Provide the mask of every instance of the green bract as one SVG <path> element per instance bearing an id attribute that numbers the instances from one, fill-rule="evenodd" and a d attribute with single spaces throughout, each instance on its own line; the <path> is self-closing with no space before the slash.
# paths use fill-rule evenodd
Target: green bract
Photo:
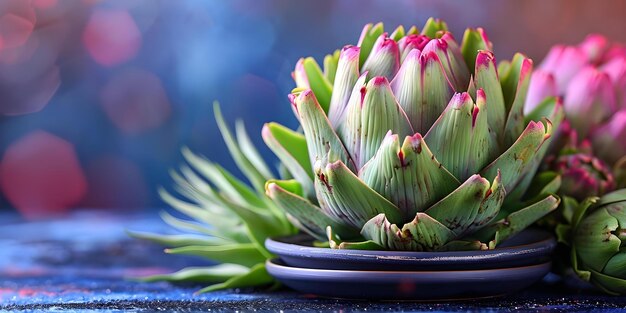
<path id="1" fill-rule="evenodd" d="M 187 268 L 175 273 L 144 278 L 145 281 L 165 280 L 170 281 L 193 281 L 213 284 L 199 292 L 229 288 L 246 287 L 266 285 L 275 282 L 265 269 L 265 260 L 275 257 L 264 247 L 264 240 L 271 236 L 285 236 L 297 233 L 297 229 L 288 221 L 287 217 L 264 193 L 264 185 L 266 180 L 273 178 L 272 173 L 253 145 L 246 132 L 243 123 L 236 123 L 236 137 L 227 127 L 216 103 L 214 107 L 218 125 L 233 159 L 252 187 L 238 179 L 219 165 L 199 156 L 184 148 L 182 152 L 188 165 L 183 165 L 179 171 L 171 174 L 175 182 L 174 190 L 180 195 L 181 200 L 163 189 L 159 191 L 163 200 L 189 219 L 179 219 L 163 211 L 162 215 L 163 221 L 186 234 L 178 235 L 165 235 L 135 232 L 131 232 L 132 236 L 154 241 L 169 247 L 166 253 L 196 255 L 223 264 L 198 268 Z"/>
<path id="2" fill-rule="evenodd" d="M 274 123 L 266 124 L 262 137 L 293 175 L 291 181 L 268 181 L 265 192 L 298 223 L 300 228 L 320 239 L 327 238 L 333 248 L 369 248 L 403 250 L 487 249 L 518 232 L 557 207 L 560 200 L 555 195 L 543 194 L 524 204 L 522 199 L 547 148 L 549 139 L 562 120 L 562 105 L 554 99 L 549 99 L 524 118 L 523 109 L 533 61 L 520 54 L 496 66 L 491 44 L 482 29 L 468 29 L 460 46 L 442 21 L 430 19 L 420 34 L 415 26 L 406 31 L 400 26 L 390 35 L 384 31 L 382 24 L 366 25 L 357 46 L 347 46 L 324 59 L 324 71 L 311 57 L 298 61 L 293 76 L 298 86 L 289 97 L 304 134 L 296 132 Z"/>
<path id="3" fill-rule="evenodd" d="M 560 241 L 571 246 L 571 255 L 572 267 L 579 277 L 592 283 L 604 291 L 611 294 L 626 294 L 626 252 L 624 248 L 626 244 L 626 189 L 622 189 L 598 198 L 589 198 L 581 203 L 576 209 L 571 210 L 572 214 L 565 214 L 570 224 L 566 225 L 559 225 L 557 232 Z"/>

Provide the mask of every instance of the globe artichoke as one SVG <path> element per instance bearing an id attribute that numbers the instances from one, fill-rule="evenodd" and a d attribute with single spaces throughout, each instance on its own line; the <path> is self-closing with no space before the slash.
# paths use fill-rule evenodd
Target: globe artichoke
<path id="1" fill-rule="evenodd" d="M 293 73 L 297 87 L 290 96 L 294 112 L 301 125 L 303 134 L 274 123 L 265 124 L 262 138 L 294 176 L 292 180 L 270 180 L 266 186 L 266 193 L 295 220 L 299 227 L 321 240 L 327 238 L 332 248 L 363 248 L 426 251 L 461 249 L 489 249 L 518 232 L 557 207 L 560 199 L 544 190 L 523 204 L 522 199 L 545 153 L 553 131 L 560 124 L 563 114 L 560 102 L 553 98 L 544 101 L 525 117 L 523 111 L 533 62 L 520 53 L 497 66 L 490 42 L 482 29 L 467 29 L 460 46 L 441 20 L 429 19 L 421 33 L 415 27 L 395 29 L 390 35 L 384 31 L 382 24 L 365 25 L 357 46 L 347 46 L 324 59 L 323 71 L 312 57 L 299 60 Z"/>
<path id="2" fill-rule="evenodd" d="M 619 186 L 626 187 L 626 178 L 619 169 L 626 166 L 626 47 L 610 42 L 602 35 L 590 35 L 580 44 L 576 46 L 555 45 L 532 77 L 526 101 L 526 111 L 530 111 L 538 105 L 548 96 L 560 96 L 564 98 L 564 109 L 566 118 L 576 132 L 579 141 L 588 140 L 591 144 L 594 155 L 614 168 Z"/>
<path id="3" fill-rule="evenodd" d="M 626 253 L 624 249 L 626 245 L 626 189 L 619 189 L 600 198 L 593 197 L 584 201 L 567 216 L 569 224 L 560 225 L 557 231 L 560 241 L 568 244 L 571 248 L 571 260 L 572 266 L 577 275 L 584 280 L 592 283 L 602 290 L 610 294 L 626 294 Z"/>
<path id="4" fill-rule="evenodd" d="M 265 270 L 265 260 L 275 257 L 264 247 L 264 240 L 271 236 L 283 236 L 295 234 L 299 231 L 287 220 L 287 215 L 263 194 L 265 181 L 274 177 L 270 169 L 260 156 L 247 134 L 243 123 L 239 121 L 236 125 L 236 137 L 231 133 L 221 115 L 218 104 L 215 108 L 216 119 L 221 132 L 231 154 L 238 167 L 250 182 L 251 186 L 241 181 L 219 165 L 193 153 L 187 148 L 182 148 L 182 153 L 188 164 L 181 167 L 179 173 L 173 171 L 171 174 L 175 182 L 174 190 L 183 198 L 181 200 L 164 189 L 159 190 L 163 200 L 189 219 L 178 218 L 166 212 L 162 213 L 162 220 L 184 234 L 165 235 L 140 232 L 129 232 L 132 236 L 153 241 L 172 248 L 166 250 L 166 253 L 196 255 L 222 264 L 204 267 L 187 268 L 175 273 L 148 277 L 141 279 L 145 281 L 163 280 L 177 282 L 182 280 L 212 284 L 199 292 L 206 292 L 220 289 L 269 285 L 275 281 Z"/>

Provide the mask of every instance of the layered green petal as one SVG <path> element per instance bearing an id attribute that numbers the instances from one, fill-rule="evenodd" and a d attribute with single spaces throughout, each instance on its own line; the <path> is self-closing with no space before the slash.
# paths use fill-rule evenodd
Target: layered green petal
<path id="1" fill-rule="evenodd" d="M 475 105 L 468 93 L 456 94 L 440 117 L 434 124 L 425 137 L 434 154 L 439 160 L 454 176 L 463 181 L 486 166 L 496 152 L 497 145 L 490 133 L 487 120 L 488 110 L 485 105 L 485 94 L 479 89 L 477 99 L 479 103 Z"/>
<path id="2" fill-rule="evenodd" d="M 355 85 L 360 76 L 359 67 L 359 55 L 360 47 L 346 46 L 341 51 L 337 68 L 337 72 L 332 94 L 328 116 L 329 120 L 336 130 L 343 120 L 344 120 L 345 112 L 349 100 Z"/>
<path id="3" fill-rule="evenodd" d="M 361 48 L 361 52 L 359 58 L 359 63 L 361 67 L 362 67 L 369 55 L 377 39 L 383 34 L 384 30 L 383 23 L 371 24 L 366 24 L 362 31 L 360 38 L 357 45 Z"/>
<path id="4" fill-rule="evenodd" d="M 352 229 L 341 224 L 330 218 L 317 206 L 287 188 L 279 181 L 269 181 L 266 187 L 266 194 L 273 200 L 287 213 L 293 216 L 304 228 L 303 229 L 320 240 L 325 240 L 326 228 L 330 225 L 340 237 L 346 239 L 355 237 L 358 233 Z"/>
<path id="5" fill-rule="evenodd" d="M 544 143 L 552 135 L 552 126 L 548 120 L 545 126 L 542 122 L 537 122 L 531 121 L 524 131 L 513 145 L 490 164 L 485 169 L 481 171 L 481 175 L 489 179 L 493 179 L 500 170 L 502 174 L 502 180 L 505 190 L 513 190 L 519 182 L 534 164 L 534 158 Z"/>
<path id="6" fill-rule="evenodd" d="M 500 83 L 501 83 L 508 115 L 505 127 L 504 145 L 508 147 L 521 133 L 525 126 L 523 111 L 531 75 L 533 65 L 531 60 L 518 53 L 514 57 L 508 72 L 500 73 Z"/>
<path id="7" fill-rule="evenodd" d="M 461 46 L 461 51 L 469 70 L 472 71 L 475 69 L 475 65 L 477 54 L 478 56 L 479 51 L 494 51 L 491 43 L 488 39 L 486 34 L 482 28 L 472 29 L 474 28 L 468 28 L 465 32 L 463 38 Z"/>
<path id="8" fill-rule="evenodd" d="M 431 126 L 437 119 L 445 108 L 453 94 L 453 88 L 447 79 L 438 56 L 433 52 L 423 54 L 418 50 L 414 49 L 409 53 L 391 84 L 393 92 L 400 106 L 406 114 L 415 132 L 426 133 Z"/>
<path id="9" fill-rule="evenodd" d="M 417 213 L 413 221 L 407 223 L 400 229 L 396 224 L 389 221 L 384 214 L 379 214 L 367 222 L 363 227 L 361 233 L 365 238 L 370 240 L 386 249 L 395 250 L 424 251 L 432 251 L 437 250 L 455 238 L 455 234 L 441 223 L 424 213 Z"/>
<path id="10" fill-rule="evenodd" d="M 377 39 L 369 56 L 362 67 L 362 72 L 369 72 L 370 77 L 377 76 L 382 76 L 391 79 L 398 71 L 400 64 L 400 52 L 397 43 L 392 39 L 387 37 L 386 32 Z"/>
<path id="11" fill-rule="evenodd" d="M 334 84 L 340 56 L 340 50 L 335 50 L 333 54 L 326 55 L 323 62 L 324 66 L 324 75 L 328 81 L 331 85 Z"/>
<path id="12" fill-rule="evenodd" d="M 399 209 L 395 205 L 372 189 L 365 184 L 339 160 L 335 162 L 327 164 L 318 163 L 315 167 L 316 176 L 315 183 L 316 190 L 318 194 L 318 200 L 322 209 L 330 216 L 336 220 L 350 225 L 359 229 L 370 219 L 380 213 L 384 213 L 392 222 L 400 222 L 402 219 L 402 215 Z"/>
<path id="13" fill-rule="evenodd" d="M 414 133 L 406 116 L 396 101 L 386 78 L 382 77 L 376 77 L 369 81 L 365 88 L 361 88 L 359 97 L 361 101 L 350 101 L 346 115 L 346 120 L 341 133 L 343 142 L 355 163 L 357 168 L 361 168 L 377 151 L 384 138 L 386 133 L 390 130 L 394 133 L 404 136 Z"/>
<path id="14" fill-rule="evenodd" d="M 435 38 L 438 32 L 443 31 L 447 31 L 448 29 L 447 25 L 444 21 L 440 19 L 436 19 L 431 17 L 427 21 L 422 31 L 422 34 L 427 36 L 431 38 Z"/>
<path id="15" fill-rule="evenodd" d="M 505 196 L 505 192 L 500 180 L 502 176 L 498 175 L 491 184 L 484 178 L 479 175 L 473 175 L 458 188 L 424 212 L 444 225 L 455 234 L 455 238 L 459 238 L 485 226 L 497 216 Z"/>
<path id="16" fill-rule="evenodd" d="M 419 133 L 405 138 L 403 145 L 400 148 L 398 135 L 393 135 L 389 133 L 374 157 L 360 170 L 359 176 L 366 184 L 392 202 L 401 210 L 405 219 L 409 219 L 427 208 L 459 186 L 457 179 L 452 175 L 437 161 Z"/>
<path id="17" fill-rule="evenodd" d="M 321 107 L 325 113 L 328 112 L 333 88 L 331 83 L 324 75 L 320 67 L 312 57 L 308 57 L 302 60 L 302 68 L 306 75 L 307 81 L 308 84 L 303 86 L 298 85 L 298 87 L 302 87 L 306 89 L 310 89 L 314 92 L 317 99 Z"/>
<path id="18" fill-rule="evenodd" d="M 505 125 L 507 116 L 507 112 L 501 87 L 499 82 L 498 75 L 495 64 L 495 58 L 492 52 L 488 51 L 479 51 L 476 57 L 474 82 L 476 88 L 480 88 L 484 90 L 488 108 L 487 113 L 488 117 L 487 120 L 490 129 L 497 139 L 498 144 L 503 142 Z"/>
<path id="19" fill-rule="evenodd" d="M 310 90 L 305 90 L 295 97 L 295 105 L 306 139 L 310 161 L 312 165 L 319 160 L 326 159 L 330 162 L 340 160 L 351 168 L 354 168 L 353 163 L 339 138 L 335 132 L 324 112 L 317 101 L 314 93 Z"/>
<path id="20" fill-rule="evenodd" d="M 446 76 L 453 86 L 455 91 L 460 92 L 465 91 L 468 87 L 470 79 L 470 73 L 464 60 L 460 48 L 451 33 L 447 32 L 439 39 L 433 39 L 423 49 L 422 53 L 432 52 L 436 53 L 443 66 Z"/>

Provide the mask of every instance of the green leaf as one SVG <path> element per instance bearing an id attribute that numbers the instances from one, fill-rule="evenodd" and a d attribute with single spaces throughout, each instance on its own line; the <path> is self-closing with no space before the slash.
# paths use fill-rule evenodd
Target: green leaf
<path id="1" fill-rule="evenodd" d="M 413 221 L 404 225 L 401 230 L 396 224 L 390 223 L 384 214 L 379 214 L 368 221 L 363 227 L 361 233 L 365 238 L 373 241 L 384 248 L 392 250 L 423 251 L 434 251 L 439 249 L 455 237 L 454 233 L 439 222 L 424 213 L 417 213 Z"/>
<path id="2" fill-rule="evenodd" d="M 485 105 L 485 96 L 482 90 L 477 90 L 477 105 L 475 105 L 468 93 L 455 94 L 450 103 L 426 135 L 425 139 L 440 162 L 447 169 L 459 180 L 464 181 L 473 174 L 478 172 L 487 165 L 497 151 L 497 145 L 492 139 L 487 122 L 487 109 Z"/>
<path id="3" fill-rule="evenodd" d="M 263 126 L 262 137 L 267 145 L 281 161 L 295 179 L 299 181 L 306 192 L 304 193 L 309 197 L 314 197 L 313 180 L 313 172 L 308 153 L 308 148 L 306 138 L 301 134 L 293 131 L 283 126 L 276 123 L 268 123 Z"/>
<path id="4" fill-rule="evenodd" d="M 254 145 L 251 140 L 247 133 L 244 122 L 241 120 L 236 120 L 235 124 L 235 128 L 237 140 L 239 146 L 242 152 L 261 174 L 266 178 L 270 178 L 274 177 L 274 175 L 267 165 Z"/>
<path id="5" fill-rule="evenodd" d="M 497 215 L 503 202 L 505 195 L 505 191 L 500 181 L 501 177 L 499 174 L 491 184 L 479 175 L 473 175 L 458 188 L 452 192 L 446 197 L 428 209 L 425 213 L 441 223 L 449 229 L 455 234 L 455 238 L 460 238 L 467 234 L 471 234 L 476 230 L 484 227 L 494 219 Z"/>
<path id="6" fill-rule="evenodd" d="M 431 17 L 427 21 L 422 31 L 422 34 L 427 36 L 431 38 L 435 38 L 437 34 L 437 32 L 442 31 L 447 31 L 448 29 L 447 25 L 444 20 L 436 19 Z"/>
<path id="7" fill-rule="evenodd" d="M 482 88 L 485 92 L 487 111 L 487 120 L 489 127 L 496 138 L 498 143 L 504 142 L 504 132 L 507 114 L 504 98 L 495 65 L 495 58 L 492 52 L 488 51 L 479 51 L 476 57 L 474 83 L 475 81 L 475 88 Z"/>
<path id="8" fill-rule="evenodd" d="M 384 30 L 383 23 L 371 24 L 372 23 L 365 25 L 359 40 L 358 45 L 361 49 L 359 60 L 360 67 L 362 67 L 369 55 L 373 47 L 375 42 L 379 36 L 383 34 Z"/>
<path id="9" fill-rule="evenodd" d="M 208 267 L 189 267 L 173 273 L 154 275 L 138 278 L 134 278 L 132 279 L 144 282 L 156 282 L 160 281 L 175 282 L 186 282 L 209 283 L 221 283 L 233 277 L 248 273 L 250 269 L 244 266 L 226 263 Z"/>
<path id="10" fill-rule="evenodd" d="M 308 91 L 304 91 L 298 95 L 295 100 L 296 110 L 301 122 L 307 144 L 309 157 L 312 165 L 319 160 L 328 158 L 329 161 L 340 160 L 352 168 L 354 168 L 353 163 L 343 145 L 320 106 L 312 92 Z"/>
<path id="11" fill-rule="evenodd" d="M 610 276 L 593 270 L 590 270 L 591 275 L 589 280 L 595 285 L 603 291 L 608 294 L 617 296 L 626 294 L 626 280 L 615 277 Z"/>
<path id="12" fill-rule="evenodd" d="M 356 164 L 357 168 L 361 168 L 364 164 L 372 158 L 380 146 L 386 134 L 390 129 L 393 133 L 403 136 L 412 135 L 413 131 L 407 117 L 397 103 L 388 82 L 386 78 L 382 77 L 376 77 L 369 81 L 365 89 L 361 89 L 362 102 L 350 101 L 347 111 L 345 124 L 341 132 L 342 138 L 350 155 Z"/>
<path id="13" fill-rule="evenodd" d="M 251 268 L 249 272 L 231 278 L 223 283 L 213 285 L 200 290 L 196 293 L 202 293 L 215 291 L 219 290 L 236 288 L 247 287 L 255 287 L 260 286 L 267 285 L 271 284 L 275 280 L 267 273 L 264 262 L 263 264 L 258 264 Z"/>
<path id="14" fill-rule="evenodd" d="M 382 247 L 371 240 L 361 241 L 344 241 L 341 237 L 334 233 L 333 227 L 329 226 L 327 228 L 328 247 L 332 249 L 362 250 L 383 250 L 383 247 Z"/>
<path id="15" fill-rule="evenodd" d="M 225 122 L 220 109 L 218 102 L 214 102 L 214 111 L 216 120 L 220 131 L 232 157 L 235 162 L 241 171 L 248 179 L 258 192 L 262 192 L 264 186 L 265 180 L 272 177 L 265 177 L 250 161 L 244 154 L 238 145 Z"/>
<path id="16" fill-rule="evenodd" d="M 235 244 L 212 246 L 188 246 L 164 250 L 166 253 L 175 254 L 193 255 L 206 258 L 216 262 L 225 263 L 232 263 L 250 267 L 260 263 L 264 263 L 267 258 L 265 254 L 261 253 L 255 244 L 249 243 L 245 244 Z"/>
<path id="17" fill-rule="evenodd" d="M 530 122 L 522 134 L 513 145 L 490 164 L 486 168 L 481 171 L 481 175 L 489 179 L 493 179 L 497 174 L 499 169 L 502 174 L 502 180 L 505 190 L 510 191 L 514 189 L 519 182 L 529 170 L 535 166 L 534 158 L 544 143 L 552 134 L 552 129 L 551 125 L 545 126 L 540 122 Z"/>
<path id="18" fill-rule="evenodd" d="M 454 91 L 451 85 L 445 75 L 443 67 L 437 56 L 434 52 L 423 54 L 418 50 L 414 49 L 406 57 L 398 73 L 391 83 L 392 90 L 400 106 L 406 114 L 411 124 L 414 131 L 424 135 L 446 107 Z"/>
<path id="19" fill-rule="evenodd" d="M 273 200 L 286 212 L 294 217 L 305 228 L 303 229 L 319 240 L 325 240 L 325 230 L 327 226 L 331 226 L 339 233 L 342 238 L 353 238 L 359 233 L 337 222 L 325 215 L 321 209 L 307 200 L 298 195 L 298 188 L 289 188 L 289 182 L 282 181 L 268 181 L 266 187 L 266 191 L 269 197 Z"/>
<path id="20" fill-rule="evenodd" d="M 184 234 L 178 235 L 167 235 L 157 234 L 145 232 L 127 231 L 128 235 L 134 238 L 152 241 L 161 245 L 172 247 L 177 247 L 193 245 L 220 245 L 229 243 L 233 242 L 221 238 L 205 236 Z"/>
<path id="21" fill-rule="evenodd" d="M 398 222 L 402 220 L 402 215 L 398 208 L 392 203 L 366 185 L 340 161 L 327 164 L 318 163 L 315 167 L 316 176 L 315 181 L 316 189 L 318 193 L 318 200 L 325 213 L 338 221 L 342 221 L 358 229 L 359 229 L 370 219 L 380 213 L 385 213 L 391 221 Z"/>
<path id="22" fill-rule="evenodd" d="M 340 50 L 335 50 L 333 54 L 326 55 L 324 59 L 324 75 L 328 81 L 331 85 L 334 84 L 337 68 L 340 54 Z"/>
<path id="23" fill-rule="evenodd" d="M 421 136 L 417 134 L 405 138 L 403 145 L 400 148 L 398 135 L 388 133 L 380 148 L 372 159 L 360 170 L 359 175 L 363 182 L 397 206 L 401 211 L 405 220 L 413 218 L 417 212 L 421 212 L 451 192 L 460 185 L 457 179 L 444 168 L 435 158 Z"/>
<path id="24" fill-rule="evenodd" d="M 187 149 L 183 149 L 183 155 L 189 164 L 212 183 L 224 194 L 233 201 L 241 205 L 250 205 L 260 207 L 265 207 L 264 203 L 257 193 L 244 183 L 231 174 L 218 164 L 209 161 L 199 157 Z"/>
<path id="25" fill-rule="evenodd" d="M 317 63 L 312 57 L 304 58 L 303 65 L 304 69 L 307 75 L 308 80 L 310 88 L 313 92 L 318 100 L 321 107 L 327 114 L 330 105 L 330 101 L 333 89 L 332 85 L 324 75 L 321 69 Z"/>
<path id="26" fill-rule="evenodd" d="M 519 136 L 524 128 L 524 118 L 523 111 L 531 75 L 533 65 L 531 60 L 518 53 L 514 56 L 509 73 L 501 73 L 501 83 L 506 106 L 508 113 L 505 129 L 504 143 L 507 147 Z"/>

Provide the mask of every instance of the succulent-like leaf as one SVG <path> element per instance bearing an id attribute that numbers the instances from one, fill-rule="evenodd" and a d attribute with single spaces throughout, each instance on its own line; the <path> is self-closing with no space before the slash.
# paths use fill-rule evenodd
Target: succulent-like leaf
<path id="1" fill-rule="evenodd" d="M 326 214 L 330 216 L 339 222 L 343 222 L 356 228 L 359 229 L 371 218 L 380 213 L 385 213 L 389 219 L 394 222 L 398 222 L 402 221 L 402 214 L 396 206 L 365 184 L 351 171 L 340 160 L 335 162 L 326 164 L 319 162 L 315 165 L 315 170 L 316 176 L 315 181 L 316 189 L 320 206 Z"/>
<path id="2" fill-rule="evenodd" d="M 360 241 L 344 241 L 341 237 L 336 234 L 331 226 L 327 226 L 327 231 L 328 247 L 332 249 L 365 250 L 382 250 L 383 248 L 379 245 L 370 240 Z"/>
<path id="3" fill-rule="evenodd" d="M 337 68 L 336 80 L 335 81 L 328 114 L 328 118 L 335 129 L 340 125 L 344 118 L 347 105 L 355 85 L 360 76 L 359 67 L 359 54 L 360 48 L 353 46 L 346 46 L 341 51 Z"/>
<path id="4" fill-rule="evenodd" d="M 412 218 L 417 212 L 421 212 L 452 191 L 461 183 L 437 161 L 419 133 L 405 138 L 401 148 L 398 135 L 388 133 L 380 148 L 375 155 L 359 172 L 359 177 L 369 186 L 397 206 L 403 214 L 405 220 Z"/>
<path id="5" fill-rule="evenodd" d="M 205 245 L 210 246 L 217 245 L 221 245 L 233 242 L 222 238 L 207 236 L 187 234 L 173 235 L 166 235 L 143 232 L 127 231 L 127 234 L 132 237 L 140 239 L 147 240 L 169 247 L 178 247 L 194 245 Z"/>
<path id="6" fill-rule="evenodd" d="M 361 234 L 366 238 L 387 249 L 394 250 L 427 251 L 431 251 L 436 250 L 443 246 L 454 238 L 455 234 L 441 223 L 424 213 L 417 213 L 414 220 L 404 225 L 401 229 L 395 223 L 390 223 L 384 214 L 379 214 L 368 221 L 363 227 Z"/>
<path id="7" fill-rule="evenodd" d="M 501 86 L 499 82 L 498 75 L 495 64 L 495 58 L 492 52 L 488 51 L 479 51 L 476 57 L 474 81 L 476 88 L 482 88 L 485 93 L 488 108 L 487 113 L 488 116 L 487 121 L 491 130 L 497 139 L 498 143 L 503 143 L 505 125 L 507 116 L 507 113 Z"/>
<path id="8" fill-rule="evenodd" d="M 235 264 L 226 263 L 208 267 L 189 267 L 173 273 L 153 275 L 136 279 L 132 279 L 144 282 L 155 282 L 159 281 L 178 282 L 191 282 L 214 283 L 221 283 L 235 276 L 238 276 L 246 273 L 251 270 L 247 267 Z"/>
<path id="9" fill-rule="evenodd" d="M 302 225 L 306 231 L 311 232 L 310 234 L 320 240 L 326 240 L 326 229 L 329 225 L 338 233 L 340 237 L 345 239 L 354 238 L 358 233 L 351 229 L 331 219 L 317 206 L 313 204 L 299 195 L 292 189 L 286 188 L 284 182 L 276 181 L 268 181 L 266 188 L 267 195 L 272 199 L 287 213 L 296 218 Z"/>
<path id="10" fill-rule="evenodd" d="M 448 103 L 453 94 L 453 88 L 447 79 L 445 75 L 443 67 L 437 56 L 434 52 L 423 54 L 418 50 L 412 50 L 406 58 L 398 73 L 391 83 L 393 92 L 400 106 L 406 114 L 413 128 L 414 132 L 425 134 L 440 115 Z"/>
<path id="11" fill-rule="evenodd" d="M 277 123 L 268 123 L 263 126 L 262 136 L 266 144 L 279 159 L 293 177 L 301 183 L 307 197 L 314 197 L 313 178 L 313 172 L 309 157 L 307 153 L 308 149 L 306 140 L 304 135 L 293 131 Z"/>
<path id="12" fill-rule="evenodd" d="M 200 256 L 221 263 L 235 263 L 250 267 L 265 261 L 266 256 L 260 252 L 256 245 L 251 243 L 245 244 L 234 244 L 214 246 L 187 246 L 170 249 L 165 249 L 166 253 L 175 254 L 180 254 Z"/>
<path id="13" fill-rule="evenodd" d="M 499 174 L 491 184 L 484 178 L 479 175 L 473 175 L 458 188 L 424 212 L 441 223 L 455 233 L 455 238 L 459 238 L 485 226 L 496 217 L 504 200 L 505 195 L 505 191 L 500 181 L 501 177 Z"/>
<path id="14" fill-rule="evenodd" d="M 400 52 L 397 43 L 392 39 L 387 37 L 387 33 L 383 33 L 377 40 L 369 56 L 362 67 L 362 72 L 369 72 L 369 76 L 382 76 L 391 79 L 398 71 L 400 64 Z"/>
<path id="15" fill-rule="evenodd" d="M 524 118 L 523 111 L 531 75 L 533 65 L 531 60 L 518 53 L 513 58 L 510 69 L 507 73 L 500 73 L 501 83 L 508 115 L 505 127 L 504 146 L 509 146 L 521 133 L 524 128 Z"/>
<path id="16" fill-rule="evenodd" d="M 486 166 L 497 150 L 497 145 L 490 134 L 487 119 L 488 110 L 485 105 L 485 94 L 480 88 L 477 92 L 477 104 L 474 103 L 468 93 L 456 94 L 451 100 L 448 106 L 425 136 L 426 141 L 432 149 L 433 153 L 443 165 L 447 169 L 458 179 L 463 181 Z"/>
<path id="17" fill-rule="evenodd" d="M 371 24 L 371 23 L 366 25 L 363 29 L 358 42 L 358 46 L 362 49 L 359 58 L 359 62 L 361 68 L 369 56 L 374 44 L 379 37 L 384 31 L 383 23 Z"/>
<path id="18" fill-rule="evenodd" d="M 305 90 L 296 97 L 295 102 L 296 110 L 300 118 L 307 144 L 311 165 L 319 160 L 327 158 L 329 162 L 340 160 L 346 164 L 351 168 L 355 168 L 353 163 L 343 145 L 320 106 L 314 94 L 311 90 Z"/>
<path id="19" fill-rule="evenodd" d="M 214 112 L 218 127 L 233 159 L 241 171 L 248 179 L 257 191 L 262 192 L 264 187 L 265 180 L 272 177 L 265 177 L 246 156 L 238 145 L 234 137 L 231 133 L 223 118 L 218 102 L 214 102 Z"/>
<path id="20" fill-rule="evenodd" d="M 436 19 L 431 17 L 427 21 L 422 31 L 422 34 L 427 36 L 431 38 L 435 38 L 438 32 L 443 31 L 447 31 L 448 29 L 447 25 L 444 21 L 440 19 Z"/>
<path id="21" fill-rule="evenodd" d="M 467 28 L 464 34 L 463 39 L 461 46 L 461 50 L 466 63 L 470 71 L 474 71 L 475 67 L 476 58 L 479 51 L 493 51 L 491 43 L 488 39 L 486 34 L 482 28 L 473 29 L 471 28 Z M 475 74 L 474 72 L 471 73 Z"/>
<path id="22" fill-rule="evenodd" d="M 233 277 L 222 283 L 212 285 L 198 291 L 197 293 L 202 293 L 226 289 L 245 287 L 251 287 L 267 285 L 271 284 L 275 280 L 267 272 L 265 267 L 265 263 L 261 263 L 256 265 L 251 268 L 249 272 Z"/>
<path id="23" fill-rule="evenodd" d="M 361 88 L 361 101 L 350 101 L 346 115 L 346 121 L 341 132 L 343 142 L 355 163 L 357 168 L 361 168 L 375 153 L 378 149 L 384 138 L 386 133 L 390 130 L 394 133 L 404 136 L 414 133 L 406 116 L 396 101 L 392 91 L 386 78 L 378 76 L 369 81 L 365 88 Z"/>
<path id="24" fill-rule="evenodd" d="M 258 151 L 252 142 L 245 128 L 244 122 L 241 120 L 236 120 L 235 125 L 235 131 L 238 145 L 241 151 L 258 171 L 266 178 L 274 177 L 274 175 L 267 164 L 263 159 Z"/>
<path id="25" fill-rule="evenodd" d="M 411 51 L 415 49 L 422 51 L 429 42 L 430 38 L 424 35 L 413 34 L 408 36 L 404 37 L 398 41 L 398 45 L 400 52 L 401 62 L 405 62 L 406 58 Z"/>
<path id="26" fill-rule="evenodd" d="M 433 39 L 426 45 L 422 51 L 424 53 L 432 52 L 436 53 L 444 69 L 446 76 L 453 86 L 456 92 L 461 92 L 467 89 L 470 79 L 470 73 L 464 60 L 460 48 L 451 33 L 445 32 L 440 39 Z"/>

